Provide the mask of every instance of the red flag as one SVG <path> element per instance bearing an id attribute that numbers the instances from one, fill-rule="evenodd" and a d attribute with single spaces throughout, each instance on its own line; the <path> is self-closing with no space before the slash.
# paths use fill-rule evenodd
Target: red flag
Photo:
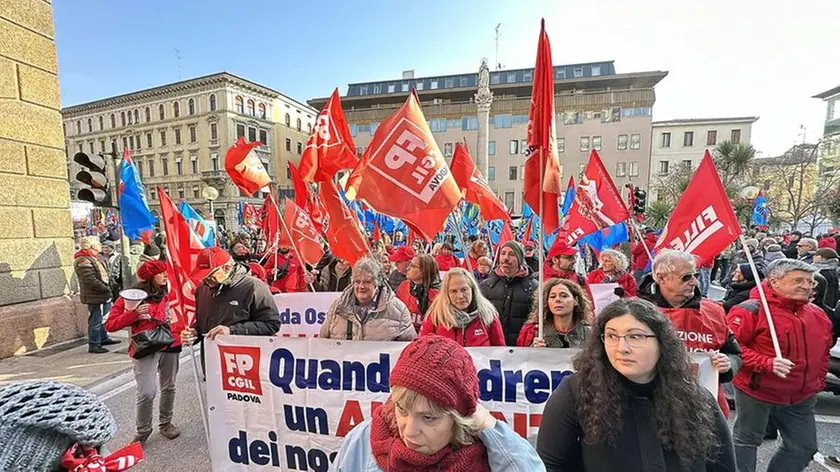
<path id="1" fill-rule="evenodd" d="M 372 237 L 373 241 L 380 241 L 381 239 L 381 232 L 379 227 L 376 221 L 374 221 L 373 226 L 374 224 L 374 228 Z"/>
<path id="2" fill-rule="evenodd" d="M 184 326 L 191 326 L 194 321 L 196 308 L 194 294 L 200 280 L 193 280 L 190 276 L 194 268 L 197 256 L 203 247 L 200 241 L 185 219 L 162 188 L 157 188 L 161 209 L 161 218 L 166 236 L 167 259 L 169 263 L 167 269 L 171 290 L 175 295 L 175 300 L 172 307 L 178 322 Z M 173 325 L 172 330 L 173 334 L 181 332 Z"/>
<path id="3" fill-rule="evenodd" d="M 319 233 L 323 233 L 324 229 L 324 212 L 321 204 L 312 193 L 307 183 L 303 180 L 297 167 L 290 161 L 287 162 L 290 170 L 291 179 L 293 184 L 295 196 L 294 202 L 311 216 L 312 221 Z"/>
<path id="4" fill-rule="evenodd" d="M 533 223 L 533 214 L 529 219 L 524 232 L 522 240 L 523 244 L 527 241 L 531 240 L 532 227 Z"/>
<path id="5" fill-rule="evenodd" d="M 240 137 L 238 141 L 227 151 L 225 158 L 225 168 L 231 179 L 243 192 L 250 197 L 255 193 L 264 187 L 270 184 L 271 180 L 264 166 L 259 158 L 253 150 L 261 142 L 253 142 L 249 143 L 245 141 L 244 137 Z"/>
<path id="6" fill-rule="evenodd" d="M 506 243 L 514 240 L 514 237 L 509 219 L 504 219 L 503 225 L 498 242 L 497 248 L 500 248 Z"/>
<path id="7" fill-rule="evenodd" d="M 741 229 L 714 165 L 710 155 L 707 150 L 691 181 L 679 201 L 655 246 L 655 250 L 670 248 L 691 253 L 698 257 L 700 264 L 709 261 L 722 251 L 741 235 Z"/>
<path id="8" fill-rule="evenodd" d="M 327 181 L 320 184 L 320 196 L 329 217 L 329 221 L 326 230 L 327 239 L 333 253 L 338 257 L 347 261 L 352 265 L 368 254 L 369 250 L 366 238 L 359 227 L 359 222 L 355 215 L 343 202 L 333 181 Z"/>
<path id="9" fill-rule="evenodd" d="M 261 227 L 266 241 L 267 247 L 271 247 L 274 243 L 277 236 L 281 230 L 281 224 L 279 218 L 279 212 L 274 202 L 274 199 L 272 195 L 267 195 L 260 211 L 260 227 Z"/>
<path id="10" fill-rule="evenodd" d="M 566 236 L 566 245 L 571 246 L 580 238 L 599 230 L 616 224 L 629 218 L 629 212 L 620 194 L 596 151 L 593 149 L 585 173 L 581 177 L 568 216 L 564 221 L 562 231 Z"/>
<path id="11" fill-rule="evenodd" d="M 280 237 L 280 245 L 286 245 L 295 248 L 306 263 L 313 265 L 317 263 L 324 255 L 321 237 L 314 226 L 308 214 L 290 199 L 286 198 L 286 204 L 284 214 L 284 220 L 290 234 L 283 232 Z"/>
<path id="12" fill-rule="evenodd" d="M 524 191 L 523 200 L 540 216 L 544 233 L 549 234 L 559 227 L 558 201 L 561 190 L 561 176 L 557 150 L 554 99 L 554 82 L 550 43 L 542 19 L 529 114 L 527 148 L 525 152 Z M 540 211 L 540 194 L 543 198 L 542 215 Z"/>
<path id="13" fill-rule="evenodd" d="M 338 89 L 336 88 L 329 100 L 318 116 L 311 135 L 301 158 L 299 166 L 301 176 L 305 182 L 322 182 L 332 179 L 339 170 L 354 168 L 358 161 L 353 140 L 344 115 L 339 97 Z"/>
<path id="14" fill-rule="evenodd" d="M 466 148 L 460 143 L 456 143 L 450 167 L 453 177 L 466 200 L 478 204 L 483 220 L 504 219 L 509 218 L 509 213 L 503 202 L 500 201 L 490 188 L 487 182 L 478 169 Z"/>
<path id="15" fill-rule="evenodd" d="M 461 197 L 458 187 L 434 139 L 422 112 L 416 93 L 411 93 L 402 107 L 380 124 L 363 157 L 347 181 L 347 195 L 349 199 L 358 198 L 364 200 L 378 212 L 412 223 L 427 241 L 443 227 L 446 219 Z"/>

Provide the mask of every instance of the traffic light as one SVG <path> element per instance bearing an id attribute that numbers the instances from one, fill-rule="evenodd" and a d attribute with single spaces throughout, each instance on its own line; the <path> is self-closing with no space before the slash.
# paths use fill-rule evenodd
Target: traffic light
<path id="1" fill-rule="evenodd" d="M 633 193 L 633 209 L 634 213 L 639 214 L 644 214 L 646 207 L 646 196 L 647 194 L 645 190 L 638 188 L 636 188 Z"/>
<path id="2" fill-rule="evenodd" d="M 106 163 L 104 155 L 96 155 L 90 156 L 83 152 L 77 152 L 72 160 L 84 168 L 76 174 L 76 180 L 90 187 L 79 190 L 77 195 L 77 199 L 90 202 L 97 206 L 104 207 L 108 207 L 113 206 L 110 195 L 108 178 L 106 172 Z"/>

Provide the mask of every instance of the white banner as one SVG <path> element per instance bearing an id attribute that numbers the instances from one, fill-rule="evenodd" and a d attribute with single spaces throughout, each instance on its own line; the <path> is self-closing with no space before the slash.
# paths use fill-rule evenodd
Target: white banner
<path id="1" fill-rule="evenodd" d="M 207 389 L 211 441 L 210 450 L 213 471 L 309 471 L 326 472 L 335 458 L 344 436 L 388 398 L 390 371 L 406 343 L 386 342 L 354 342 L 330 340 L 265 337 L 222 336 L 206 343 Z M 468 349 L 478 369 L 480 400 L 496 417 L 509 423 L 516 432 L 534 442 L 542 416 L 543 407 L 552 392 L 571 371 L 571 359 L 578 351 L 565 349 L 488 347 Z M 692 354 L 698 363 L 698 374 L 706 388 L 717 394 L 717 376 L 712 369 L 708 353 Z"/>
<path id="2" fill-rule="evenodd" d="M 594 306 L 593 309 L 595 316 L 599 315 L 604 308 L 611 303 L 620 298 L 615 293 L 615 289 L 619 287 L 619 284 L 615 283 L 604 283 L 600 284 L 588 284 L 593 297 Z"/>
<path id="3" fill-rule="evenodd" d="M 340 296 L 342 292 L 326 292 L 304 293 L 282 293 L 274 295 L 274 299 L 280 314 L 281 326 L 278 336 L 289 337 L 317 337 L 324 320 L 326 313 L 332 302 Z"/>

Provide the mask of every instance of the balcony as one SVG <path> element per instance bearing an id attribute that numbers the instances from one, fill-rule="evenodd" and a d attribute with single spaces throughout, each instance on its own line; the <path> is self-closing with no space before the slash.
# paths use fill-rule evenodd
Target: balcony
<path id="1" fill-rule="evenodd" d="M 212 170 L 210 171 L 203 171 L 200 173 L 202 181 L 215 186 L 222 186 L 228 180 L 228 176 L 225 170 Z"/>

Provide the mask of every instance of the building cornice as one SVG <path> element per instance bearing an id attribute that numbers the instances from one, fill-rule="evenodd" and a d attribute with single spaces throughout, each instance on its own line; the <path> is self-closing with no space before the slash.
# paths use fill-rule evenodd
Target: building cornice
<path id="1" fill-rule="evenodd" d="M 652 123 L 652 127 L 689 126 L 694 125 L 719 124 L 736 123 L 755 123 L 760 118 L 757 116 L 749 116 L 747 117 L 735 117 L 713 118 L 701 118 L 679 119 L 660 121 L 655 121 Z"/>

